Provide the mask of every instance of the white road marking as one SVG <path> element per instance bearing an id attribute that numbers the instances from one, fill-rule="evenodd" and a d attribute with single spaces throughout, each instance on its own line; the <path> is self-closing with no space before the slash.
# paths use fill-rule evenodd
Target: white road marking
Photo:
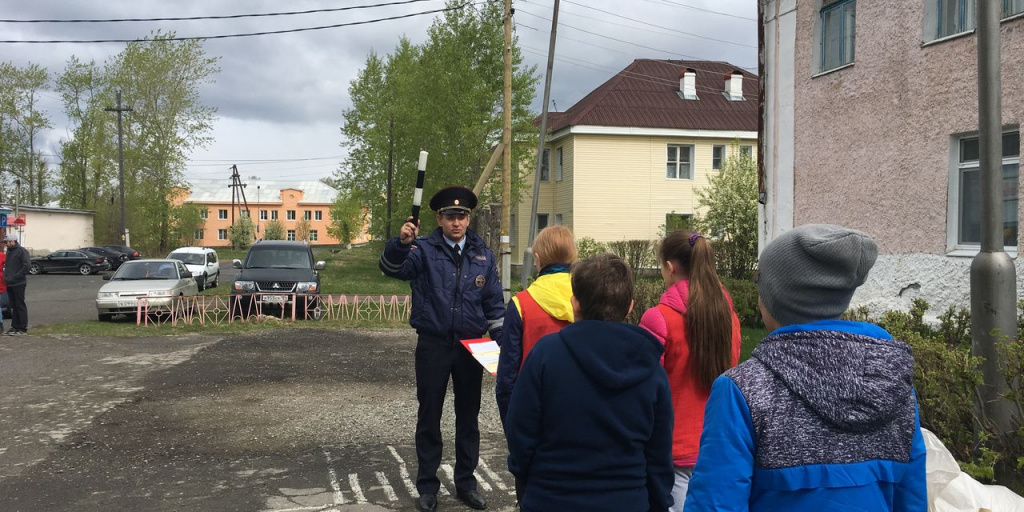
<path id="1" fill-rule="evenodd" d="M 326 448 L 323 448 L 323 452 L 326 458 L 328 469 L 329 482 L 333 491 L 333 505 L 339 505 L 344 504 L 345 502 L 336 473 L 332 465 L 332 457 Z"/>
<path id="2" fill-rule="evenodd" d="M 496 473 L 489 468 L 485 461 L 481 458 L 478 463 L 478 470 L 481 470 L 490 479 L 494 482 L 496 487 L 501 491 L 507 491 L 507 487 L 505 485 Z M 484 481 L 478 477 L 478 480 Z"/>
<path id="3" fill-rule="evenodd" d="M 390 501 L 398 501 L 397 495 L 383 472 L 377 470 L 376 476 L 381 485 L 381 486 L 389 500 Z"/>
<path id="4" fill-rule="evenodd" d="M 410 477 L 407 467 L 404 461 L 393 446 L 388 445 L 389 450 L 398 463 L 400 475 L 407 489 L 412 496 L 418 496 L 418 492 Z"/>
<path id="5" fill-rule="evenodd" d="M 358 504 L 367 502 L 365 497 L 362 492 L 361 487 L 359 483 L 358 474 L 353 473 L 349 475 L 349 483 L 356 502 Z"/>

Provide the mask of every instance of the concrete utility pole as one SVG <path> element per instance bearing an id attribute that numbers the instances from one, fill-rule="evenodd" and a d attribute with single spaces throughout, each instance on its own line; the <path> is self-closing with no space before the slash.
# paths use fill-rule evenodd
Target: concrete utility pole
<path id="1" fill-rule="evenodd" d="M 1016 337 L 1016 280 L 1014 263 L 1003 249 L 1004 243 L 1002 209 L 1002 137 L 1001 114 L 1001 50 L 1000 21 L 1002 2 L 978 1 L 977 6 L 977 31 L 980 152 L 981 249 L 973 261 L 970 269 L 973 353 L 984 358 L 982 369 L 984 384 L 979 388 L 980 407 L 985 417 L 996 425 L 1004 436 L 1012 435 L 1012 417 L 1010 403 L 1001 396 L 1007 391 L 1007 383 L 1000 373 L 998 345 L 1006 343 Z M 1009 468 L 1004 467 L 1001 471 L 1010 473 L 1002 476 L 997 468 L 996 480 L 1002 483 L 1013 477 L 1012 463 Z"/>
<path id="2" fill-rule="evenodd" d="M 521 285 L 525 289 L 528 284 L 528 279 L 532 272 L 534 262 L 532 246 L 536 233 L 537 215 L 540 187 L 540 175 L 542 164 L 543 152 L 546 141 L 548 106 L 550 100 L 551 78 L 553 65 L 560 0 L 554 0 L 552 23 L 546 72 L 539 140 L 536 161 L 535 174 L 528 243 L 524 253 L 522 265 Z"/>
<path id="3" fill-rule="evenodd" d="M 122 112 L 129 112 L 133 110 L 131 106 L 126 106 L 122 107 L 121 100 L 121 90 L 116 91 L 116 107 L 105 107 L 105 111 L 117 113 L 118 143 L 119 169 L 120 218 L 120 236 L 125 246 L 129 244 L 126 227 L 125 201 L 124 180 L 123 151 Z"/>
<path id="4" fill-rule="evenodd" d="M 511 127 L 512 71 L 512 16 L 514 12 L 512 8 L 512 0 L 504 0 L 504 74 L 503 97 L 503 135 L 502 201 L 502 214 L 500 228 L 500 248 L 501 266 L 500 277 L 504 298 L 506 302 L 510 299 L 511 265 L 510 231 L 511 199 L 511 158 L 512 150 L 511 145 L 512 131 Z"/>
<path id="5" fill-rule="evenodd" d="M 392 114 L 389 118 L 389 140 L 388 163 L 386 186 L 386 235 L 385 240 L 390 240 L 391 236 L 392 214 L 392 188 L 394 161 L 393 157 L 394 153 L 394 118 Z"/>

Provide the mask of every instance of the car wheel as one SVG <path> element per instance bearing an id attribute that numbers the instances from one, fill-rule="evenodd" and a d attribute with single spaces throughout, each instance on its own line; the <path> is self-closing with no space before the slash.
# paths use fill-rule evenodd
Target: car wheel
<path id="1" fill-rule="evenodd" d="M 42 269 L 40 265 L 37 263 L 32 263 L 29 270 L 30 274 L 35 275 L 42 273 Z"/>
<path id="2" fill-rule="evenodd" d="M 113 314 L 109 314 L 99 313 L 98 316 L 98 320 L 101 322 L 107 322 L 112 321 L 112 319 L 114 315 Z"/>
<path id="3" fill-rule="evenodd" d="M 214 288 L 218 286 L 219 284 L 219 273 L 218 273 L 208 287 L 210 288 Z"/>
<path id="4" fill-rule="evenodd" d="M 199 293 L 209 288 L 208 281 L 208 276 L 204 273 L 199 281 L 197 279 L 197 286 Z"/>
<path id="5" fill-rule="evenodd" d="M 93 273 L 93 269 L 90 265 L 86 264 L 81 264 L 78 269 L 80 274 L 85 275 L 89 275 Z"/>

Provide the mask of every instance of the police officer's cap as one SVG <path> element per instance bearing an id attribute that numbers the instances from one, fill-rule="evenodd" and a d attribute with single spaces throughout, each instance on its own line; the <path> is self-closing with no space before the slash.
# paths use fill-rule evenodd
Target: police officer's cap
<path id="1" fill-rule="evenodd" d="M 439 214 L 462 213 L 469 214 L 472 209 L 476 207 L 478 200 L 476 196 L 470 189 L 459 186 L 451 186 L 443 189 L 437 192 L 430 200 L 430 207 Z"/>

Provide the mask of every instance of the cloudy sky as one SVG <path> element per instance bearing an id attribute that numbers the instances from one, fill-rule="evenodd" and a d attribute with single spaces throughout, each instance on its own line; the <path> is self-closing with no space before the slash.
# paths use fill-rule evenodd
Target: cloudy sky
<path id="1" fill-rule="evenodd" d="M 241 174 L 266 179 L 310 180 L 330 176 L 344 158 L 340 132 L 341 112 L 352 105 L 347 89 L 370 52 L 389 54 L 403 35 L 416 44 L 424 41 L 428 27 L 445 6 L 444 0 L 294 0 L 290 1 L 162 0 L 2 0 L 4 20 L 105 19 L 214 16 L 337 8 L 394 3 L 377 7 L 316 14 L 216 20 L 113 23 L 0 23 L 4 40 L 81 40 L 142 38 L 155 30 L 174 31 L 180 36 L 210 36 L 326 26 L 412 15 L 402 19 L 285 34 L 208 40 L 203 43 L 207 55 L 220 58 L 216 82 L 201 89 L 203 103 L 218 108 L 211 145 L 192 154 L 186 172 L 186 178 L 228 178 L 230 164 L 238 164 Z M 757 51 L 756 0 L 561 0 L 552 81 L 551 110 L 565 110 L 637 58 L 724 60 L 756 73 Z M 0 59 L 22 66 L 32 61 L 58 74 L 72 55 L 101 63 L 124 49 L 124 43 L 84 43 L 50 44 L 0 43 Z M 554 0 L 513 0 L 515 29 L 528 64 L 536 64 L 541 77 L 534 106 L 539 113 Z M 55 125 L 42 140 L 43 150 L 54 163 L 58 140 L 69 134 L 58 93 L 45 91 L 40 101 Z"/>

